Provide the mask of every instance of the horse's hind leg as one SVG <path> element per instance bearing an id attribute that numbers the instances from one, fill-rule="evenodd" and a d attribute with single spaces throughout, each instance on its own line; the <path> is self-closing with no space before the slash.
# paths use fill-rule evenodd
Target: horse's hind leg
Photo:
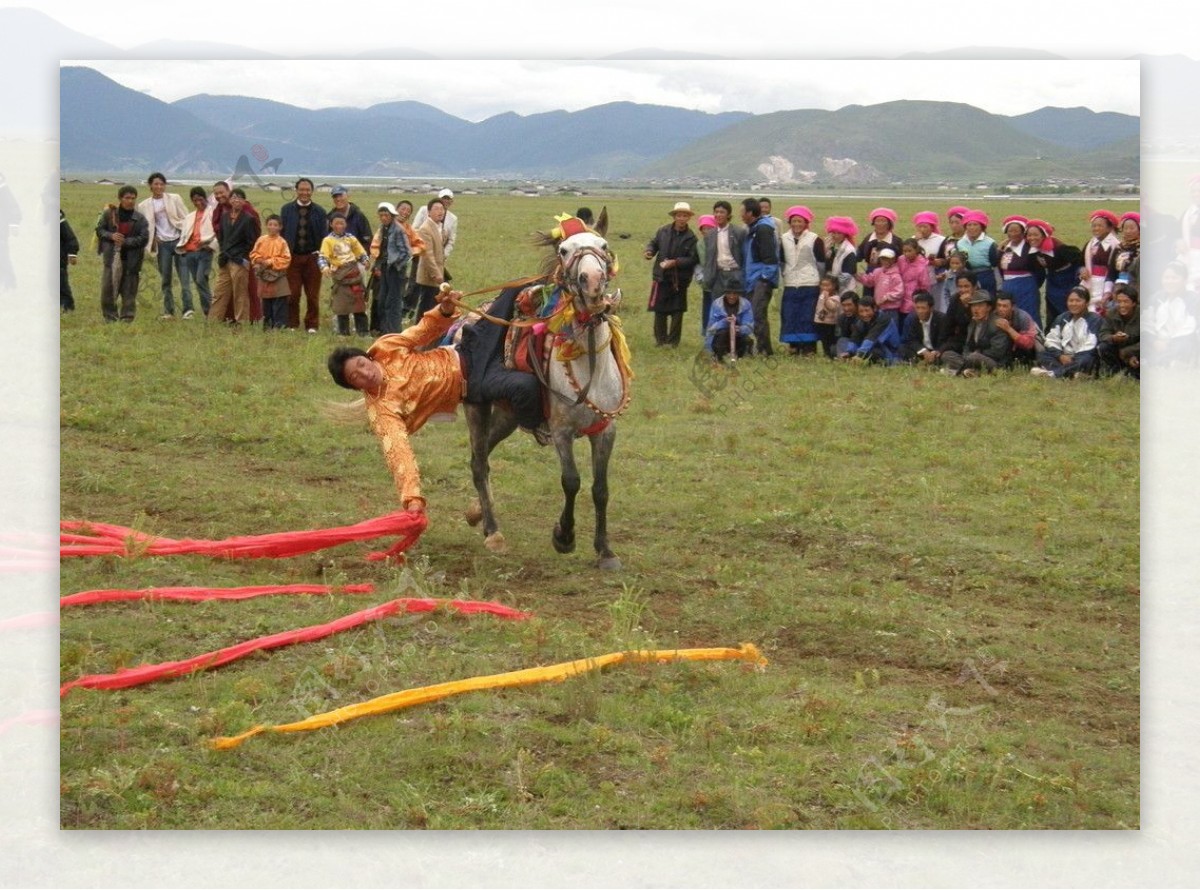
<path id="1" fill-rule="evenodd" d="M 596 518 L 594 546 L 598 559 L 598 567 L 603 569 L 618 570 L 622 568 L 622 563 L 609 547 L 607 533 L 608 475 L 608 465 L 615 442 L 616 428 L 614 423 L 610 423 L 603 431 L 590 437 L 592 453 L 592 463 L 593 477 L 592 492 Z"/>
<path id="2" fill-rule="evenodd" d="M 490 403 L 465 403 L 465 409 L 470 435 L 472 476 L 478 498 L 467 511 L 466 516 L 468 523 L 475 525 L 482 521 L 485 544 L 491 551 L 502 552 L 506 546 L 503 535 L 499 532 L 490 485 L 490 472 L 489 455 L 496 445 L 510 434 L 515 427 L 515 420 L 509 412 L 495 411 Z"/>
<path id="3" fill-rule="evenodd" d="M 564 494 L 564 504 L 562 512 L 552 534 L 552 543 L 556 551 L 563 554 L 571 552 L 575 549 L 574 512 L 575 500 L 581 484 L 579 472 L 574 459 L 574 429 L 569 426 L 553 430 L 554 444 L 559 457 L 561 472 L 561 482 Z"/>

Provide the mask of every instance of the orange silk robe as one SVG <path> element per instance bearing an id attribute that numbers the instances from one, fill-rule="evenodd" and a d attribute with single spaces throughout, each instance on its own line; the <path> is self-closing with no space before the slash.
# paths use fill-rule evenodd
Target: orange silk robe
<path id="1" fill-rule="evenodd" d="M 412 500 L 426 501 L 422 493 L 419 472 L 409 438 L 435 414 L 455 412 L 465 393 L 465 384 L 457 351 L 449 348 L 438 348 L 423 352 L 417 351 L 441 338 L 459 315 L 444 316 L 437 306 L 424 314 L 418 323 L 400 333 L 380 337 L 367 351 L 370 358 L 382 367 L 386 379 L 377 392 L 364 392 L 368 419 L 381 444 L 385 460 L 394 478 L 403 508 Z"/>

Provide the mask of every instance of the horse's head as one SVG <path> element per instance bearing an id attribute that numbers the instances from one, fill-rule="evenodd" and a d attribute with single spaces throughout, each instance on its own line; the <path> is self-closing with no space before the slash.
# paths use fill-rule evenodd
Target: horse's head
<path id="1" fill-rule="evenodd" d="M 578 307 L 593 315 L 602 313 L 606 307 L 607 286 L 615 270 L 615 260 L 604 237 L 594 232 L 582 232 L 564 239 L 556 250 L 561 270 L 561 279 L 564 286 L 574 299 Z"/>
<path id="2" fill-rule="evenodd" d="M 571 296 L 577 310 L 588 315 L 599 316 L 612 306 L 607 287 L 617 271 L 616 259 L 605 237 L 608 222 L 607 210 L 603 209 L 595 225 L 590 228 L 577 218 L 565 215 L 558 218 L 560 225 L 553 233 L 538 235 L 535 242 L 553 247 L 554 255 L 550 260 L 554 267 L 552 273 L 554 278 Z"/>

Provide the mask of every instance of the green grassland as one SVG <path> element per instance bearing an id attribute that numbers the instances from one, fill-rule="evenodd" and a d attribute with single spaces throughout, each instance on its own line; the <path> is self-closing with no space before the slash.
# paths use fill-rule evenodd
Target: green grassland
<path id="1" fill-rule="evenodd" d="M 193 655 L 263 634 L 320 623 L 400 595 L 493 599 L 535 613 L 527 623 L 440 613 L 404 616 L 184 678 L 117 692 L 73 690 L 61 702 L 61 822 L 67 828 L 1130 828 L 1139 827 L 1138 387 L 1122 379 L 1061 383 L 1012 373 L 977 380 L 785 358 L 741 362 L 736 377 L 701 362 L 696 292 L 679 351 L 654 350 L 644 303 L 650 272 L 640 250 L 676 198 L 617 195 L 559 200 L 461 196 L 459 243 L 449 266 L 466 291 L 534 273 L 538 257 L 526 236 L 580 203 L 609 207 L 637 379 L 611 467 L 610 537 L 625 571 L 605 574 L 592 566 L 587 478 L 579 504 L 580 551 L 560 557 L 548 540 L 561 500 L 555 455 L 518 435 L 496 450 L 492 477 L 510 553 L 497 557 L 460 518 L 472 495 L 465 424 L 431 424 L 414 439 L 430 504 L 430 526 L 405 566 L 365 562 L 368 542 L 283 560 L 218 561 L 195 557 L 63 560 L 62 592 L 121 587 L 373 582 L 375 596 L 292 597 L 194 605 L 126 603 L 63 611 L 61 679 Z M 86 246 L 97 211 L 116 189 L 64 184 L 62 204 L 85 246 L 72 275 L 79 310 L 61 320 L 61 514 L 177 537 L 213 538 L 348 524 L 397 509 L 395 490 L 370 432 L 327 420 L 321 402 L 348 398 L 323 369 L 335 337 L 161 320 L 154 272 L 147 265 L 135 324 L 103 325 L 98 304 L 99 260 Z M 756 643 L 771 662 L 762 672 L 736 662 L 625 666 L 559 684 L 469 695 L 311 733 L 254 738 L 235 751 L 210 751 L 205 741 L 261 723 L 283 723 L 399 689 L 634 648 L 738 645 Z M 1088 204 L 998 201 L 984 210 L 1044 216 L 1077 245 L 1086 237 Z M 817 217 L 846 212 L 861 220 L 873 203 L 830 199 L 810 203 Z M 945 202 L 894 201 L 902 218 Z M 260 211 L 279 207 L 279 195 L 250 193 Z M 352 195 L 367 210 L 382 195 Z"/>

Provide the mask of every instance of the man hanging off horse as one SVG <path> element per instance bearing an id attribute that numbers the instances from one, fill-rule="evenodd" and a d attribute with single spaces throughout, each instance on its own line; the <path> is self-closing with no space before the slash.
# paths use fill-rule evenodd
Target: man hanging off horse
<path id="1" fill-rule="evenodd" d="M 408 437 L 436 415 L 453 415 L 461 401 L 507 400 L 522 429 L 533 434 L 540 444 L 550 443 L 539 382 L 533 374 L 506 369 L 499 358 L 504 327 L 483 322 L 466 327 L 459 345 L 429 348 L 441 340 L 462 313 L 454 307 L 463 294 L 448 290 L 438 293 L 437 305 L 402 333 L 382 336 L 366 350 L 341 346 L 328 357 L 328 369 L 336 384 L 362 393 L 368 421 L 379 440 L 405 510 L 423 512 L 426 506 L 417 465 Z M 498 297 L 492 311 L 511 315 L 516 288 Z"/>

